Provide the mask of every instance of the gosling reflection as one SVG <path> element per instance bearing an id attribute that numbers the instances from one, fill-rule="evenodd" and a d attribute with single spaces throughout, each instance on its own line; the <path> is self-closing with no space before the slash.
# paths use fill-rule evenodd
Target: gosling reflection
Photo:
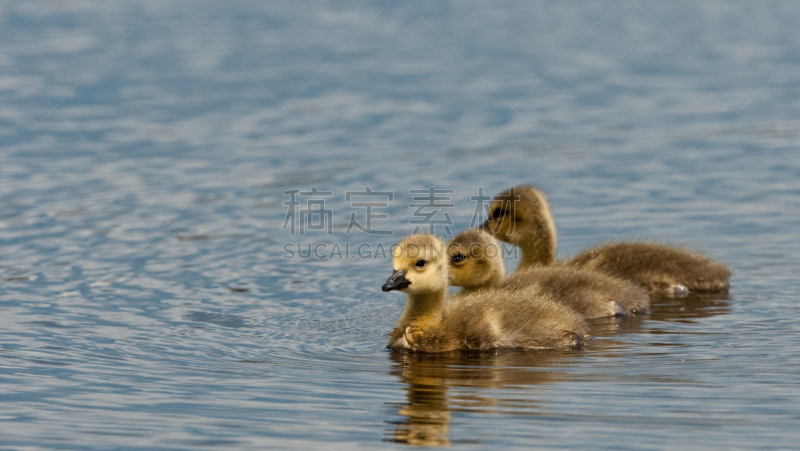
<path id="1" fill-rule="evenodd" d="M 500 397 L 503 392 L 484 389 L 517 388 L 528 391 L 533 387 L 569 380 L 570 375 L 558 370 L 589 353 L 596 357 L 608 357 L 619 356 L 619 351 L 630 344 L 624 337 L 629 334 L 658 334 L 670 329 L 670 322 L 694 322 L 701 319 L 730 313 L 731 298 L 728 293 L 691 294 L 682 298 L 652 296 L 651 313 L 622 319 L 614 318 L 602 318 L 591 321 L 593 339 L 588 342 L 585 352 L 504 350 L 499 353 L 472 351 L 456 351 L 437 354 L 394 351 L 389 355 L 394 364 L 391 373 L 407 386 L 407 403 L 394 405 L 402 419 L 391 424 L 384 440 L 416 446 L 449 446 L 451 442 L 449 431 L 453 412 L 511 413 L 518 412 L 530 415 L 543 411 L 541 403 L 528 393 L 524 396 L 513 396 L 513 392 L 505 391 L 507 397 Z"/>
<path id="2" fill-rule="evenodd" d="M 652 308 L 650 319 L 662 321 L 672 321 L 691 320 L 710 317 L 730 313 L 731 310 L 730 305 L 731 298 L 729 293 L 725 292 L 719 293 L 689 293 L 688 296 L 681 298 L 659 297 L 652 297 L 651 304 Z"/>
<path id="3" fill-rule="evenodd" d="M 473 388 L 488 389 L 523 387 L 527 390 L 531 386 L 554 383 L 565 379 L 569 376 L 555 369 L 574 359 L 573 353 L 539 351 L 505 350 L 500 353 L 469 351 L 457 351 L 438 354 L 424 354 L 401 351 L 393 351 L 390 358 L 394 363 L 391 373 L 407 386 L 407 404 L 394 405 L 404 420 L 392 423 L 384 440 L 416 446 L 449 446 L 451 442 L 449 436 L 451 412 L 462 411 L 509 414 L 509 409 L 520 409 L 520 397 L 498 398 L 498 393 L 485 390 L 469 390 Z M 523 409 L 528 414 L 536 410 L 527 406 Z M 530 400 L 528 404 L 537 405 L 538 401 Z M 450 393 L 451 388 L 459 389 L 454 393 Z"/>
<path id="4" fill-rule="evenodd" d="M 698 327 L 694 329 L 685 329 L 684 333 L 705 333 L 703 328 L 699 325 L 702 319 L 730 313 L 731 309 L 730 304 L 731 298 L 728 293 L 691 293 L 687 296 L 682 298 L 652 296 L 651 302 L 651 310 L 649 314 L 630 318 L 623 321 L 610 321 L 606 318 L 591 321 L 593 339 L 588 344 L 586 351 L 591 353 L 593 357 L 611 357 L 618 358 L 622 349 L 627 349 L 631 344 L 628 337 L 638 334 L 643 334 L 652 336 L 640 351 L 651 354 L 653 346 L 663 347 L 664 341 L 657 337 L 663 334 L 676 334 L 674 323 L 698 323 Z"/>
<path id="5" fill-rule="evenodd" d="M 686 297 L 678 298 L 667 296 L 651 295 L 651 308 L 649 313 L 624 319 L 606 318 L 594 319 L 590 321 L 593 340 L 588 343 L 587 349 L 597 349 L 602 346 L 596 339 L 628 334 L 657 332 L 664 328 L 655 326 L 654 320 L 665 323 L 676 322 L 695 322 L 700 319 L 731 313 L 730 302 L 731 298 L 729 293 L 721 292 L 719 293 L 689 293 Z"/>

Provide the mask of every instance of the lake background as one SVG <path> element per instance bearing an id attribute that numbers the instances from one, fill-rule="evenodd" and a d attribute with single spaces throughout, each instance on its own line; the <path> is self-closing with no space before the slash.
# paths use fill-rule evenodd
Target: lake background
<path id="1" fill-rule="evenodd" d="M 794 2 L 690 1 L 506 2 L 196 2 L 163 0 L 114 2 L 0 1 L 0 438 L 0 448 L 61 449 L 403 448 L 405 444 L 430 445 L 624 449 L 786 449 L 800 442 L 800 308 L 797 304 L 800 201 L 800 4 Z M 392 265 L 379 251 L 413 230 L 422 216 L 410 190 L 447 190 L 434 231 L 458 233 L 483 213 L 476 198 L 522 183 L 534 183 L 549 195 L 559 232 L 559 258 L 609 240 L 649 239 L 694 247 L 734 269 L 730 296 L 655 300 L 652 313 L 623 322 L 599 322 L 585 349 L 576 353 L 512 352 L 424 357 L 389 352 L 383 348 L 406 299 L 380 290 Z M 372 196 L 373 233 L 347 229 L 352 215 L 362 225 L 368 212 L 356 195 L 366 188 L 389 195 Z M 312 187 L 331 195 L 299 196 L 293 217 L 290 191 L 310 192 Z M 316 255 L 285 252 L 323 243 Z"/>

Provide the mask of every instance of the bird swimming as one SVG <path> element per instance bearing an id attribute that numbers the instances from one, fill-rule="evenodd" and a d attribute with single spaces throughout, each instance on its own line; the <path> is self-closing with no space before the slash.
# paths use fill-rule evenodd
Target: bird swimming
<path id="1" fill-rule="evenodd" d="M 499 242 L 485 231 L 478 229 L 467 229 L 454 237 L 447 243 L 447 250 L 450 260 L 450 271 L 449 280 L 451 285 L 460 286 L 465 293 L 488 287 L 511 289 L 533 287 L 552 296 L 554 300 L 570 307 L 583 315 L 588 319 L 615 316 L 627 316 L 634 312 L 647 312 L 650 300 L 648 293 L 642 288 L 630 282 L 614 278 L 601 273 L 573 267 L 559 265 L 526 267 L 505 277 L 502 253 Z"/>
<path id="2" fill-rule="evenodd" d="M 514 290 L 487 288 L 448 297 L 448 258 L 441 240 L 433 235 L 418 234 L 405 237 L 393 251 L 393 273 L 382 287 L 385 292 L 397 290 L 407 294 L 406 307 L 390 335 L 389 348 L 428 352 L 440 352 L 464 349 L 484 350 L 506 348 L 547 349 L 574 349 L 582 346 L 589 331 L 588 324 L 583 317 L 572 309 L 554 301 L 552 297 L 533 288 Z"/>
<path id="3" fill-rule="evenodd" d="M 686 250 L 666 245 L 643 242 L 622 242 L 606 244 L 589 249 L 562 263 L 564 265 L 601 272 L 610 276 L 634 282 L 651 292 L 680 297 L 690 292 L 724 292 L 728 290 L 731 271 L 722 263 Z M 489 206 L 489 217 L 481 227 L 500 240 L 518 245 L 522 252 L 519 271 L 525 268 L 550 265 L 555 262 L 556 250 L 556 229 L 546 196 L 537 188 L 522 185 L 510 188 L 494 197 Z"/>

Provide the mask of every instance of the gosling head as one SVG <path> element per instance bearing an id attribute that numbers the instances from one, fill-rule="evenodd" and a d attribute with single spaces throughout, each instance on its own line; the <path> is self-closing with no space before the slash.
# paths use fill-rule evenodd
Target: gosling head
<path id="1" fill-rule="evenodd" d="M 383 292 L 399 290 L 408 294 L 415 294 L 428 293 L 447 290 L 447 282 L 448 276 L 447 259 L 442 242 L 436 236 L 424 234 L 407 236 L 396 246 L 393 252 L 393 273 L 382 287 Z"/>
<path id="2" fill-rule="evenodd" d="M 543 263 L 548 264 L 555 260 L 557 236 L 555 226 L 546 196 L 539 190 L 531 186 L 520 185 L 509 189 L 495 196 L 489 206 L 488 220 L 480 227 L 500 240 L 517 245 L 524 249 L 530 249 Z"/>
<path id="3" fill-rule="evenodd" d="M 468 229 L 458 234 L 448 242 L 447 251 L 450 265 L 449 272 L 449 281 L 450 285 L 468 288 L 477 288 L 497 285 L 504 278 L 504 268 L 499 241 L 486 232 L 478 229 Z"/>

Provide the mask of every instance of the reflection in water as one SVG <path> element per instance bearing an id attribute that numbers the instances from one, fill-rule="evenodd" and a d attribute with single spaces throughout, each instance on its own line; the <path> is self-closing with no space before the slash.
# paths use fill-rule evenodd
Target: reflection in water
<path id="1" fill-rule="evenodd" d="M 248 327 L 249 325 L 247 319 L 240 316 L 206 312 L 200 311 L 189 311 L 184 316 L 187 321 L 200 322 L 214 324 L 220 326 L 234 328 Z"/>
<path id="2" fill-rule="evenodd" d="M 663 297 L 653 298 L 651 312 L 622 320 L 613 317 L 592 320 L 592 335 L 603 340 L 591 341 L 585 351 L 572 352 L 507 350 L 496 352 L 460 351 L 438 354 L 429 354 L 394 351 L 390 357 L 394 364 L 391 372 L 407 385 L 407 404 L 394 406 L 405 420 L 397 422 L 388 430 L 385 440 L 417 446 L 448 446 L 451 442 L 449 431 L 452 412 L 461 411 L 471 412 L 536 415 L 539 402 L 531 399 L 530 393 L 525 395 L 526 402 L 522 406 L 519 396 L 486 389 L 517 388 L 528 389 L 535 386 L 568 380 L 570 375 L 557 369 L 584 357 L 587 352 L 596 357 L 611 357 L 624 342 L 605 339 L 616 335 L 638 333 L 660 333 L 662 329 L 653 326 L 655 321 L 672 322 L 689 322 L 730 312 L 728 293 L 713 294 L 692 294 L 680 299 Z M 455 387 L 461 390 L 450 391 Z"/>
<path id="3" fill-rule="evenodd" d="M 574 359 L 575 352 L 505 350 L 496 352 L 458 351 L 439 354 L 428 354 L 394 351 L 390 357 L 394 362 L 392 373 L 407 385 L 407 404 L 398 406 L 398 413 L 407 419 L 395 424 L 387 433 L 386 440 L 416 446 L 446 446 L 450 444 L 449 427 L 452 411 L 464 411 L 488 413 L 512 413 L 519 408 L 520 399 L 516 397 L 501 398 L 497 391 L 471 390 L 449 393 L 451 387 L 490 389 L 536 386 L 564 380 L 569 376 L 553 369 L 562 364 L 568 363 Z M 530 405 L 525 408 L 525 414 L 530 414 Z"/>
<path id="4" fill-rule="evenodd" d="M 652 333 L 661 329 L 653 327 L 653 321 L 672 322 L 683 322 L 690 323 L 702 318 L 706 318 L 731 313 L 729 293 L 691 293 L 687 296 L 682 298 L 675 298 L 655 295 L 651 295 L 651 306 L 649 314 L 639 314 L 623 320 L 615 318 L 600 318 L 591 320 L 593 337 L 606 337 L 620 334 L 633 333 Z M 595 343 L 590 342 L 589 346 L 596 349 Z"/>
<path id="5" fill-rule="evenodd" d="M 662 321 L 679 321 L 700 319 L 730 313 L 730 294 L 724 293 L 692 293 L 683 298 L 652 297 L 650 319 Z"/>

